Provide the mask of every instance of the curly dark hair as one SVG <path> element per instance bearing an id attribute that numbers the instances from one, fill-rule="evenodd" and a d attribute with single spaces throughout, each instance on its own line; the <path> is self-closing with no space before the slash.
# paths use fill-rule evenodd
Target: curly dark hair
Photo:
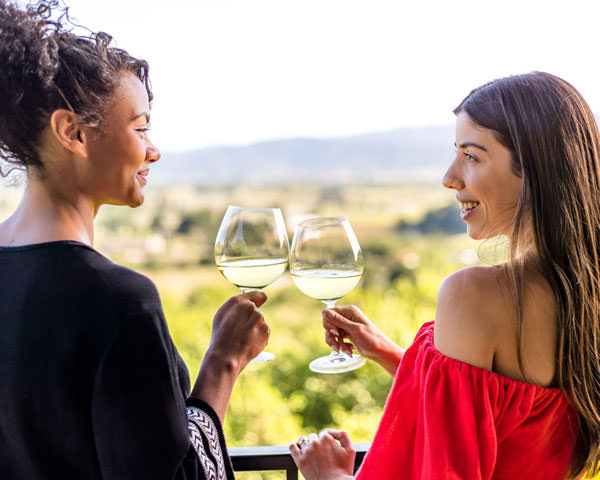
<path id="1" fill-rule="evenodd" d="M 90 32 L 88 36 L 78 36 L 71 31 L 79 25 L 73 23 L 68 14 L 68 8 L 60 4 L 58 0 L 41 0 L 22 9 L 11 1 L 0 0 L 0 160 L 7 162 L 9 168 L 4 170 L 0 167 L 0 175 L 5 176 L 14 169 L 44 168 L 39 156 L 39 142 L 53 112 L 58 109 L 67 109 L 79 115 L 83 124 L 101 129 L 106 105 L 119 84 L 121 73 L 131 72 L 145 85 L 150 102 L 153 97 L 148 75 L 148 65 L 146 61 L 132 57 L 124 50 L 111 46 L 112 37 L 104 32 Z"/>

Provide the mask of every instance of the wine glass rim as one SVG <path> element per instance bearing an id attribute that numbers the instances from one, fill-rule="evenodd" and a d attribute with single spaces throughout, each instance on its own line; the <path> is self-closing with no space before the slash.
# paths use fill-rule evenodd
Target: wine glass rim
<path id="1" fill-rule="evenodd" d="M 343 223 L 348 222 L 348 219 L 344 217 L 312 217 L 314 218 L 309 218 L 302 221 L 297 225 L 304 227 L 309 226 L 309 227 L 316 226 L 323 226 L 334 225 Z"/>
<path id="2" fill-rule="evenodd" d="M 281 211 L 280 207 L 258 207 L 250 206 L 232 205 L 228 205 L 228 209 L 248 210 L 257 211 Z"/>

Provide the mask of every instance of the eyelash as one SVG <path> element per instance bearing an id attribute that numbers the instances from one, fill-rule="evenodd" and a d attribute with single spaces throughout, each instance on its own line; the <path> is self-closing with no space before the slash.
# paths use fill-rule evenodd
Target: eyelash
<path id="1" fill-rule="evenodd" d="M 151 130 L 151 126 L 149 125 L 148 125 L 145 127 L 136 129 L 138 132 L 146 134 Z"/>
<path id="2" fill-rule="evenodd" d="M 463 153 L 463 154 L 467 161 L 472 161 L 476 162 L 478 160 L 469 152 L 467 151 Z"/>

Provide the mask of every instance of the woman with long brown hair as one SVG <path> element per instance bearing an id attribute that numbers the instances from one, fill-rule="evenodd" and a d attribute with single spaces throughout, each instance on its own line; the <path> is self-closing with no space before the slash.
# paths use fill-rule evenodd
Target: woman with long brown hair
<path id="1" fill-rule="evenodd" d="M 405 351 L 388 339 L 355 306 L 343 307 L 323 311 L 326 340 L 332 347 L 349 352 L 354 347 L 396 376 L 375 439 L 356 478 L 455 479 L 565 479 L 599 472 L 600 456 L 600 137 L 594 116 L 577 90 L 564 80 L 546 73 L 538 72 L 495 80 L 472 91 L 456 109 L 456 155 L 443 180 L 444 186 L 455 191 L 470 238 L 485 239 L 501 235 L 509 239 L 509 259 L 500 265 L 468 267 L 449 276 L 440 286 L 435 321 L 422 326 L 412 346 Z M 353 451 L 346 433 L 331 430 L 303 437 L 289 448 L 307 479 L 351 478 Z"/>

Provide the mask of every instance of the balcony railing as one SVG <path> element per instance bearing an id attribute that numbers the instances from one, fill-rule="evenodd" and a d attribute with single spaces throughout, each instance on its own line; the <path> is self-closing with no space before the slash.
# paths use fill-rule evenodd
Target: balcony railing
<path id="1" fill-rule="evenodd" d="M 262 446 L 260 447 L 232 447 L 228 448 L 229 454 L 232 460 L 234 471 L 286 471 L 286 480 L 298 480 L 298 470 L 292 458 L 288 446 Z M 355 471 L 358 469 L 370 444 L 368 443 L 357 443 L 352 445 L 356 452 Z"/>

